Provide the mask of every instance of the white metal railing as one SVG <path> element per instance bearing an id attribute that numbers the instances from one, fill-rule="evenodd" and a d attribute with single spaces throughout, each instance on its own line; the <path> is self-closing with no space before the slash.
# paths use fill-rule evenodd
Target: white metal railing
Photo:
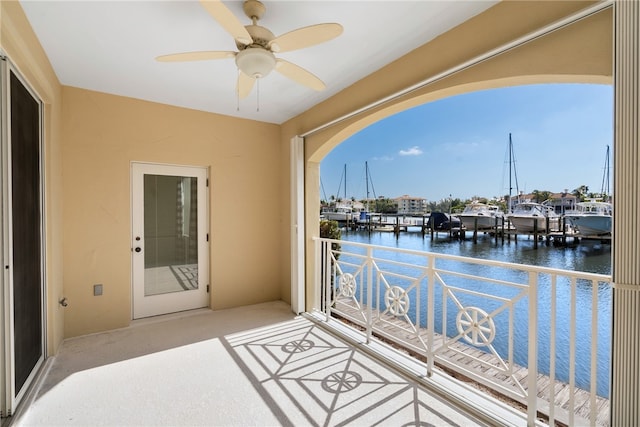
<path id="1" fill-rule="evenodd" d="M 317 239 L 318 288 L 322 293 L 322 309 L 327 317 L 339 316 L 362 328 L 368 342 L 374 336 L 404 348 L 426 360 L 428 376 L 437 366 L 464 376 L 526 406 L 529 425 L 534 425 L 538 411 L 547 415 L 550 426 L 557 421 L 571 425 L 607 425 L 610 347 L 611 295 L 610 276 L 364 244 L 339 240 Z"/>

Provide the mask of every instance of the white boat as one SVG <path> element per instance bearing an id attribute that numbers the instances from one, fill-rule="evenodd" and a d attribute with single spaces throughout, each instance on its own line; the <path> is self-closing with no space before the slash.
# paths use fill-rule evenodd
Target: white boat
<path id="1" fill-rule="evenodd" d="M 341 206 L 340 205 L 332 209 L 326 209 L 321 212 L 321 216 L 324 220 L 328 220 L 342 222 L 353 222 L 359 218 L 359 213 L 354 212 L 352 207 L 347 205 Z"/>
<path id="2" fill-rule="evenodd" d="M 555 231 L 559 230 L 559 215 L 555 212 L 553 208 L 547 205 L 533 202 L 521 202 L 515 206 L 514 211 L 506 216 L 517 232 L 524 233 L 530 233 L 534 232 L 534 226 L 538 232 L 543 233 L 547 230 L 547 222 L 550 230 Z"/>
<path id="3" fill-rule="evenodd" d="M 594 200 L 584 201 L 577 203 L 575 210 L 566 213 L 565 217 L 578 232 L 581 236 L 601 236 L 610 235 L 612 231 L 612 203 Z"/>
<path id="4" fill-rule="evenodd" d="M 479 230 L 496 228 L 496 217 L 498 220 L 503 217 L 504 213 L 498 206 L 473 201 L 473 202 L 467 205 L 466 206 L 462 213 L 457 215 L 466 228 L 472 230 L 476 229 Z"/>
<path id="5" fill-rule="evenodd" d="M 565 217 L 569 223 L 573 226 L 580 235 L 598 237 L 611 236 L 612 232 L 612 212 L 613 208 L 610 202 L 600 200 L 593 198 L 576 204 L 576 209 L 566 213 Z M 608 201 L 609 189 L 609 145 L 606 149 L 605 165 L 603 175 L 601 194 Z"/>

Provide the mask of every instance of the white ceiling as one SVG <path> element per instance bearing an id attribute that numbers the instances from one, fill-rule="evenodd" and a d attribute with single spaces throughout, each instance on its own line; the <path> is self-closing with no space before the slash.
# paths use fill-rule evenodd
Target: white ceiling
<path id="1" fill-rule="evenodd" d="M 197 50 L 236 50 L 234 41 L 197 1 L 95 1 L 21 0 L 22 5 L 62 84 L 81 88 L 200 110 L 273 123 L 281 123 L 299 114 L 394 60 L 497 3 L 497 1 L 474 0 L 408 1 L 397 0 L 375 1 L 263 0 L 267 10 L 259 24 L 269 29 L 277 36 L 300 27 L 326 22 L 336 22 L 344 26 L 344 32 L 334 40 L 304 49 L 276 55 L 312 72 L 326 83 L 327 90 L 316 92 L 273 72 L 260 81 L 258 101 L 256 86 L 248 97 L 239 102 L 235 93 L 237 70 L 233 59 L 179 63 L 159 63 L 154 58 L 160 55 Z M 242 11 L 242 1 L 224 1 L 226 5 L 242 23 L 251 23 Z"/>

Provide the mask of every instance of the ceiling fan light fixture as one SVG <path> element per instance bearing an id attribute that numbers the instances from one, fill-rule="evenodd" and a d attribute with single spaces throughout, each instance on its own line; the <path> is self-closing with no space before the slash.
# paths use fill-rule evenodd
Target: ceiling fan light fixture
<path id="1" fill-rule="evenodd" d="M 246 75 L 255 79 L 264 77 L 270 73 L 275 67 L 276 63 L 276 59 L 272 52 L 262 48 L 248 48 L 237 53 L 235 60 L 237 67 Z"/>

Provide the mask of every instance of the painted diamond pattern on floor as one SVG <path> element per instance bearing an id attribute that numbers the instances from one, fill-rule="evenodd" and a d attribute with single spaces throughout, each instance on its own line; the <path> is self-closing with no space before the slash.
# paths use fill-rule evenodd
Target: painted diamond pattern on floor
<path id="1" fill-rule="evenodd" d="M 467 418 L 451 419 L 444 415 L 451 413 L 449 406 L 426 392 L 419 386 L 312 323 L 301 320 L 297 322 L 289 322 L 284 327 L 249 335 L 228 336 L 228 342 L 260 385 L 272 398 L 293 425 L 403 425 L 469 425 L 474 423 Z"/>

